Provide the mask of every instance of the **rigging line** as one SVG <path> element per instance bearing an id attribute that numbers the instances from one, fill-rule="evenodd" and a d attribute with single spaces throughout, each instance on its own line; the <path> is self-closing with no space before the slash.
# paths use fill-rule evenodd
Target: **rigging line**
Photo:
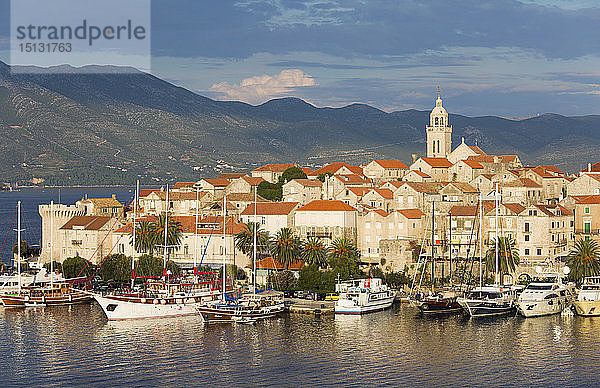
<path id="1" fill-rule="evenodd" d="M 463 267 L 463 272 L 461 276 L 461 282 L 460 284 L 462 289 L 463 282 L 467 264 L 468 262 L 470 249 L 472 244 L 473 234 L 474 229 L 475 231 L 475 226 L 477 226 L 477 228 L 478 232 L 481 226 L 479 222 L 478 214 L 479 212 L 479 205 L 478 207 L 477 205 L 476 210 L 474 217 L 473 228 L 471 228 L 471 231 L 469 237 L 468 247 L 467 254 Z M 473 249 L 473 253 L 471 256 L 472 261 L 474 257 L 474 253 L 476 250 L 477 242 L 477 238 L 475 242 L 475 248 Z M 472 276 L 472 271 L 473 263 L 471 266 L 471 274 Z"/>
<path id="2" fill-rule="evenodd" d="M 15 207 L 15 211 L 14 211 L 12 219 L 6 234 L 4 238 L 2 246 L 0 249 L 0 262 L 2 257 L 1 255 L 3 250 L 9 233 L 12 227 L 13 222 L 17 212 L 17 207 Z"/>
<path id="3" fill-rule="evenodd" d="M 198 269 L 202 264 L 203 260 L 206 254 L 213 232 L 215 228 L 216 222 L 221 213 L 222 212 L 218 212 L 216 217 L 210 232 L 208 240 L 204 248 L 204 252 L 203 253 L 199 264 L 198 265 Z M 224 224 L 225 226 L 225 222 L 224 220 Z"/>
<path id="4" fill-rule="evenodd" d="M 110 228 L 109 229 L 101 242 L 97 247 L 95 251 L 91 255 L 89 260 L 86 260 L 86 263 L 80 271 L 77 276 L 78 278 L 82 274 L 98 251 L 104 242 L 111 233 L 113 230 L 119 219 L 119 217 L 117 217 Z M 124 215 L 125 211 L 125 208 L 130 205 L 133 201 L 133 197 L 126 205 L 124 205 L 123 209 L 120 215 Z M 122 236 L 118 238 L 120 239 Z"/>
<path id="5" fill-rule="evenodd" d="M 427 231 L 427 227 L 429 224 L 427 221 L 427 216 L 426 214 L 425 223 L 425 228 L 423 236 L 423 240 L 419 250 L 419 254 L 418 258 L 417 267 L 414 275 L 410 293 L 409 296 L 411 296 L 414 289 L 415 282 L 417 277 L 421 262 L 421 256 L 423 252 L 423 248 L 425 243 Z M 425 266 L 427 261 L 427 260 L 425 258 L 424 263 Z M 422 276 L 421 275 L 421 279 L 420 284 L 422 280 Z"/>
<path id="6" fill-rule="evenodd" d="M 101 268 L 102 264 L 106 261 L 123 236 L 122 234 L 117 240 L 108 253 L 103 259 L 101 263 L 98 266 L 96 270 L 92 276 L 88 279 L 94 279 L 94 278 L 96 274 Z"/>

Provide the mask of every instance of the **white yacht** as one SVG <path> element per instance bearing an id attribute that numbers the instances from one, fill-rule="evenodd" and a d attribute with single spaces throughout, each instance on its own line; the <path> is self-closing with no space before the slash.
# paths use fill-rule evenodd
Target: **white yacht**
<path id="1" fill-rule="evenodd" d="M 510 286 L 490 285 L 479 287 L 474 287 L 465 298 L 458 298 L 458 302 L 471 317 L 479 317 L 503 315 L 514 313 L 516 308 L 516 289 Z"/>
<path id="2" fill-rule="evenodd" d="M 334 310 L 336 314 L 363 314 L 383 310 L 391 307 L 395 297 L 395 292 L 389 290 L 387 286 L 383 284 L 381 279 L 377 278 L 372 278 L 368 279 L 360 279 L 343 282 L 336 285 L 336 291 L 340 294 Z"/>
<path id="3" fill-rule="evenodd" d="M 600 316 L 600 279 L 599 275 L 594 277 L 585 277 L 581 290 L 578 294 L 577 299 L 573 304 L 577 315 L 590 317 L 591 316 Z"/>
<path id="4" fill-rule="evenodd" d="M 550 269 L 543 271 L 538 268 L 538 273 L 534 276 L 532 281 L 523 291 L 520 295 L 517 304 L 520 314 L 526 317 L 535 317 L 560 313 L 566 308 L 570 307 L 575 297 L 575 287 L 573 283 L 567 282 L 566 277 L 558 271 Z M 568 267 L 564 267 L 564 275 L 569 273 Z"/>

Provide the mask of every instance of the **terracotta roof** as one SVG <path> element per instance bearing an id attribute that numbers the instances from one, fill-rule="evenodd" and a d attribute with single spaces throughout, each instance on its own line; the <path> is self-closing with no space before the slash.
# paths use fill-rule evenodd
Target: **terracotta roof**
<path id="1" fill-rule="evenodd" d="M 472 155 L 467 158 L 467 160 L 469 160 L 476 161 L 480 163 L 494 163 L 494 156 L 492 155 Z"/>
<path id="2" fill-rule="evenodd" d="M 450 185 L 455 187 L 464 193 L 478 193 L 479 191 L 474 187 L 468 183 L 460 182 L 448 182 L 446 186 Z"/>
<path id="3" fill-rule="evenodd" d="M 588 195 L 590 196 L 586 196 L 577 201 L 577 204 L 600 204 L 600 195 Z"/>
<path id="4" fill-rule="evenodd" d="M 513 213 L 517 215 L 521 213 L 521 212 L 525 210 L 525 207 L 518 203 L 503 203 L 502 205 Z"/>
<path id="5" fill-rule="evenodd" d="M 284 265 L 275 259 L 271 257 L 267 257 L 256 262 L 256 269 L 276 270 L 280 270 L 284 269 Z M 300 270 L 304 265 L 304 261 L 300 260 L 288 265 L 288 270 Z M 246 268 L 251 268 L 251 265 L 247 265 Z"/>
<path id="6" fill-rule="evenodd" d="M 196 192 L 177 192 L 169 191 L 169 200 L 177 201 L 188 200 L 196 200 Z M 156 195 L 162 200 L 166 199 L 166 191 L 155 191 Z M 198 199 L 202 199 L 209 194 L 205 191 L 199 191 L 198 195 Z"/>
<path id="7" fill-rule="evenodd" d="M 483 167 L 478 161 L 472 160 L 463 160 L 464 163 L 470 167 L 474 169 L 483 169 Z"/>
<path id="8" fill-rule="evenodd" d="M 139 194 L 138 196 L 139 198 L 143 198 L 149 195 L 153 192 L 159 192 L 162 190 L 158 189 L 141 189 Z"/>
<path id="9" fill-rule="evenodd" d="M 596 162 L 598 163 L 591 164 L 591 171 L 588 171 L 588 167 L 587 166 L 579 172 L 600 172 L 600 162 Z"/>
<path id="10" fill-rule="evenodd" d="M 291 213 L 297 206 L 300 202 L 263 202 L 257 204 L 256 209 L 256 215 L 287 215 Z M 255 204 L 251 203 L 242 211 L 241 215 L 255 215 Z"/>
<path id="11" fill-rule="evenodd" d="M 546 170 L 554 173 L 560 175 L 565 176 L 566 174 L 565 172 L 561 170 L 557 167 L 553 165 L 541 165 L 536 167 L 537 168 L 542 168 Z"/>
<path id="12" fill-rule="evenodd" d="M 227 180 L 242 178 L 240 177 L 248 176 L 248 174 L 247 173 L 239 172 L 232 172 L 228 173 L 222 173 L 216 178 L 219 179 L 229 179 Z"/>
<path id="13" fill-rule="evenodd" d="M 227 194 L 227 201 L 236 202 L 236 201 L 241 202 L 254 202 L 255 198 L 255 194 L 253 193 L 231 193 Z M 266 202 L 267 200 L 259 195 L 256 195 L 256 200 L 259 202 Z"/>
<path id="14" fill-rule="evenodd" d="M 201 180 L 209 184 L 214 187 L 224 187 L 228 186 L 231 182 L 227 179 L 217 178 L 213 179 L 203 179 Z"/>
<path id="15" fill-rule="evenodd" d="M 196 182 L 178 182 L 173 185 L 172 189 L 191 188 L 193 188 Z"/>
<path id="16" fill-rule="evenodd" d="M 532 180 L 528 178 L 519 178 L 515 180 L 507 183 L 502 186 L 507 187 L 525 187 L 535 188 L 539 188 L 543 187 Z"/>
<path id="17" fill-rule="evenodd" d="M 314 200 L 309 203 L 301 207 L 296 211 L 358 211 L 354 207 L 342 201 L 336 200 Z"/>
<path id="18" fill-rule="evenodd" d="M 452 163 L 446 158 L 423 157 L 422 157 L 421 159 L 432 167 L 435 168 L 447 168 L 452 166 Z"/>
<path id="19" fill-rule="evenodd" d="M 375 189 L 371 189 L 371 191 L 375 192 L 385 199 L 393 199 L 393 193 L 390 189 L 384 188 L 386 189 L 377 188 Z"/>
<path id="20" fill-rule="evenodd" d="M 245 176 L 240 178 L 252 186 L 257 186 L 262 182 L 266 180 L 261 177 L 253 177 Z"/>
<path id="21" fill-rule="evenodd" d="M 311 168 L 305 167 L 300 167 L 300 168 L 305 174 L 309 175 L 313 175 L 314 173 L 314 172 Z"/>
<path id="22" fill-rule="evenodd" d="M 354 166 L 344 162 L 335 162 L 326 165 L 314 171 L 312 175 L 318 175 L 322 173 L 325 174 L 327 173 L 334 174 L 343 167 L 345 167 L 353 173 L 356 174 L 363 174 L 363 169 L 358 166 Z"/>
<path id="23" fill-rule="evenodd" d="M 397 210 L 397 212 L 401 214 L 405 217 L 409 219 L 421 219 L 425 214 L 419 209 L 414 208 L 416 209 L 409 209 Z"/>
<path id="24" fill-rule="evenodd" d="M 345 184 L 361 184 L 370 183 L 370 180 L 360 175 L 356 174 L 343 174 L 339 175 L 334 175 L 335 178 L 339 180 Z"/>
<path id="25" fill-rule="evenodd" d="M 349 187 L 348 190 L 356 195 L 356 196 L 361 197 L 363 196 L 373 188 L 369 187 Z"/>
<path id="26" fill-rule="evenodd" d="M 410 170 L 408 174 L 407 175 L 411 173 L 414 173 L 424 178 L 431 178 L 431 176 L 424 172 L 417 170 Z"/>
<path id="27" fill-rule="evenodd" d="M 472 145 L 467 147 L 471 148 L 474 152 L 475 152 L 480 155 L 485 155 L 487 154 L 476 145 Z"/>
<path id="28" fill-rule="evenodd" d="M 292 179 L 292 181 L 296 182 L 306 187 L 321 187 L 323 183 L 320 180 L 316 179 Z"/>
<path id="29" fill-rule="evenodd" d="M 107 223 L 112 219 L 106 216 L 73 216 L 70 220 L 65 223 L 60 229 L 66 230 L 67 229 L 75 229 L 75 227 L 79 227 L 85 230 L 99 230 Z"/>
<path id="30" fill-rule="evenodd" d="M 488 180 L 492 180 L 492 179 L 494 175 L 495 174 L 481 174 L 481 176 L 482 176 L 488 179 Z"/>
<path id="31" fill-rule="evenodd" d="M 499 155 L 500 159 L 501 159 L 501 163 L 509 163 L 514 162 L 517 160 L 518 156 L 516 155 Z"/>
<path id="32" fill-rule="evenodd" d="M 589 173 L 584 175 L 585 176 L 587 176 L 591 178 L 600 182 L 600 174 L 593 174 Z"/>
<path id="33" fill-rule="evenodd" d="M 389 184 L 396 188 L 396 189 L 402 186 L 405 182 L 403 181 L 388 181 L 381 184 L 380 187 L 382 187 L 387 184 Z"/>
<path id="34" fill-rule="evenodd" d="M 475 216 L 478 212 L 477 208 L 479 207 L 475 205 L 471 206 L 455 205 L 450 210 L 449 214 L 452 216 Z"/>
<path id="35" fill-rule="evenodd" d="M 116 207 L 122 207 L 123 205 L 116 198 L 110 197 L 108 198 L 93 198 L 83 199 L 79 202 L 84 203 L 92 203 L 95 207 L 99 208 Z"/>
<path id="36" fill-rule="evenodd" d="M 258 171 L 256 172 L 264 171 L 279 172 L 283 172 L 287 169 L 294 166 L 297 166 L 297 164 L 292 164 L 289 163 L 285 164 L 267 164 L 263 166 L 257 168 L 251 171 Z"/>
<path id="37" fill-rule="evenodd" d="M 401 161 L 397 160 L 376 160 L 372 161 L 379 165 L 385 169 L 408 169 L 407 165 Z"/>
<path id="38" fill-rule="evenodd" d="M 439 191 L 443 186 L 443 184 L 435 182 L 406 182 L 404 183 L 413 189 L 418 192 L 434 194 L 438 193 Z"/>

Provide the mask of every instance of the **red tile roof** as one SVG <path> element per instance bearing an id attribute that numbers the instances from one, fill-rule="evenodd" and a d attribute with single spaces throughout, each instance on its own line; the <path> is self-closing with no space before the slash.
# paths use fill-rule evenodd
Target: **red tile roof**
<path id="1" fill-rule="evenodd" d="M 382 187 L 387 184 L 389 184 L 396 188 L 396 189 L 402 186 L 405 182 L 403 181 L 388 181 L 381 184 L 380 187 Z"/>
<path id="2" fill-rule="evenodd" d="M 191 188 L 193 188 L 196 182 L 178 182 L 173 185 L 172 189 Z"/>
<path id="3" fill-rule="evenodd" d="M 314 173 L 314 171 L 310 168 L 306 167 L 302 167 L 300 168 L 307 176 L 309 175 L 313 175 Z"/>
<path id="4" fill-rule="evenodd" d="M 253 172 L 255 171 L 259 172 L 264 171 L 279 172 L 283 172 L 287 169 L 294 166 L 298 166 L 295 164 L 288 163 L 286 164 L 267 164 L 265 165 L 252 170 Z"/>
<path id="5" fill-rule="evenodd" d="M 503 203 L 502 205 L 513 213 L 517 215 L 521 213 L 521 212 L 525 210 L 525 207 L 518 203 Z"/>
<path id="6" fill-rule="evenodd" d="M 314 200 L 309 203 L 301 207 L 296 211 L 357 211 L 357 209 L 346 203 L 342 201 L 336 200 Z"/>
<path id="7" fill-rule="evenodd" d="M 380 195 L 382 197 L 386 199 L 393 199 L 393 193 L 390 189 L 384 188 L 386 189 L 375 188 L 377 189 L 371 189 L 371 191 L 373 191 Z"/>
<path id="8" fill-rule="evenodd" d="M 231 182 L 227 179 L 217 178 L 213 178 L 215 179 L 202 179 L 202 181 L 206 182 L 211 185 L 215 187 L 224 187 L 228 186 Z"/>
<path id="9" fill-rule="evenodd" d="M 472 206 L 454 205 L 450 210 L 449 214 L 452 216 L 475 216 L 478 212 L 478 206 L 474 205 Z"/>
<path id="10" fill-rule="evenodd" d="M 405 217 L 409 219 L 421 219 L 425 214 L 419 209 L 414 208 L 416 209 L 409 209 L 397 210 L 397 212 L 401 214 Z"/>
<path id="11" fill-rule="evenodd" d="M 363 174 L 363 169 L 358 166 L 354 166 L 344 162 L 335 162 L 326 165 L 314 171 L 312 175 L 326 174 L 328 173 L 332 174 L 336 174 L 342 167 L 345 167 L 353 173 L 356 174 Z"/>
<path id="12" fill-rule="evenodd" d="M 421 159 L 432 167 L 435 168 L 447 168 L 452 166 L 452 163 L 446 158 L 423 157 L 422 157 Z"/>
<path id="13" fill-rule="evenodd" d="M 588 195 L 590 196 L 585 196 L 585 197 L 577 201 L 577 204 L 600 204 L 600 195 Z"/>
<path id="14" fill-rule="evenodd" d="M 472 160 L 464 160 L 463 162 L 470 167 L 474 169 L 483 169 L 483 167 L 478 161 Z"/>
<path id="15" fill-rule="evenodd" d="M 239 172 L 232 172 L 228 173 L 222 173 L 216 178 L 221 179 L 229 179 L 227 180 L 242 178 L 240 177 L 248 176 L 248 174 L 247 173 Z"/>
<path id="16" fill-rule="evenodd" d="M 443 184 L 436 182 L 405 182 L 405 184 L 412 188 L 414 190 L 418 192 L 427 193 L 433 194 L 438 193 L 443 186 Z"/>
<path id="17" fill-rule="evenodd" d="M 417 170 L 410 170 L 409 173 L 414 173 L 424 178 L 431 178 L 431 176 L 424 172 Z"/>
<path id="18" fill-rule="evenodd" d="M 262 182 L 266 180 L 261 177 L 255 177 L 245 176 L 240 178 L 252 186 L 257 186 Z"/>
<path id="19" fill-rule="evenodd" d="M 357 196 L 360 197 L 364 196 L 364 195 L 372 189 L 371 187 L 349 187 L 348 190 Z"/>
<path id="20" fill-rule="evenodd" d="M 65 223 L 60 229 L 64 230 L 69 229 L 76 229 L 76 227 L 84 228 L 82 229 L 87 230 L 99 230 L 107 223 L 112 219 L 106 216 L 73 216 L 70 220 Z"/>
<path id="21" fill-rule="evenodd" d="M 365 184 L 370 183 L 369 179 L 357 174 L 342 174 L 340 175 L 334 175 L 335 178 L 339 180 L 345 184 Z"/>
<path id="22" fill-rule="evenodd" d="M 299 202 L 263 202 L 257 204 L 256 209 L 256 215 L 288 215 L 298 206 Z M 241 215 L 255 215 L 255 204 L 251 203 L 242 211 Z"/>
<path id="23" fill-rule="evenodd" d="M 292 181 L 296 182 L 306 187 L 321 187 L 323 183 L 320 180 L 316 179 L 292 179 Z"/>
<path id="24" fill-rule="evenodd" d="M 451 186 L 455 187 L 459 190 L 464 193 L 478 193 L 479 191 L 474 187 L 468 183 L 460 182 L 448 182 L 445 187 L 447 186 Z"/>
<path id="25" fill-rule="evenodd" d="M 471 148 L 474 152 L 475 152 L 480 155 L 485 155 L 487 154 L 476 145 L 472 145 L 467 147 Z"/>
<path id="26" fill-rule="evenodd" d="M 141 189 L 139 194 L 139 198 L 143 198 L 149 195 L 153 192 L 159 192 L 162 190 L 158 189 Z"/>
<path id="27" fill-rule="evenodd" d="M 256 262 L 256 269 L 277 270 L 283 270 L 285 266 L 275 259 L 271 257 L 267 257 Z M 300 260 L 294 263 L 289 265 L 288 268 L 290 270 L 300 270 L 304 265 L 304 261 Z M 251 268 L 251 265 L 247 265 L 246 268 Z"/>
<path id="28" fill-rule="evenodd" d="M 397 160 L 374 160 L 375 163 L 379 165 L 385 169 L 408 169 L 408 166 L 401 161 Z"/>

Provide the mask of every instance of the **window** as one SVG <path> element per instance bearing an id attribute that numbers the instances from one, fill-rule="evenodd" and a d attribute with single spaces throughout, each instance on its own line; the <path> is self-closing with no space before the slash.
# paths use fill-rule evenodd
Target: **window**
<path id="1" fill-rule="evenodd" d="M 398 225 L 399 229 L 402 230 L 403 228 L 403 222 L 400 222 Z"/>
<path id="2" fill-rule="evenodd" d="M 457 226 L 457 222 L 456 220 L 452 220 L 451 225 L 452 228 L 456 228 Z"/>
<path id="3" fill-rule="evenodd" d="M 529 235 L 525 235 L 524 238 L 525 241 L 530 241 L 530 236 Z"/>
<path id="4" fill-rule="evenodd" d="M 585 207 L 584 209 L 584 213 L 587 214 L 591 213 L 590 212 L 590 207 Z"/>
<path id="5" fill-rule="evenodd" d="M 537 248 L 536 252 L 537 256 L 541 256 L 542 254 L 542 249 L 538 248 Z"/>
<path id="6" fill-rule="evenodd" d="M 528 255 L 530 254 L 530 250 L 528 249 L 525 249 L 524 251 L 525 253 L 523 254 Z"/>
<path id="7" fill-rule="evenodd" d="M 366 243 L 370 243 L 371 240 L 370 239 L 371 236 L 370 235 L 366 235 L 365 237 L 365 241 Z"/>
<path id="8" fill-rule="evenodd" d="M 471 228 L 472 226 L 472 221 L 470 220 L 466 220 L 464 225 L 466 229 L 467 228 Z"/>
<path id="9" fill-rule="evenodd" d="M 530 231 L 530 227 L 529 222 L 525 222 L 524 225 L 524 232 L 526 232 L 526 233 Z"/>
<path id="10" fill-rule="evenodd" d="M 189 247 L 186 243 L 186 245 L 184 245 L 184 255 L 189 255 Z"/>
<path id="11" fill-rule="evenodd" d="M 590 233 L 591 231 L 591 222 L 584 222 L 584 233 Z"/>
<path id="12" fill-rule="evenodd" d="M 392 230 L 394 226 L 394 223 L 393 222 L 389 222 L 389 229 Z"/>
<path id="13" fill-rule="evenodd" d="M 508 218 L 506 219 L 507 227 L 512 227 L 512 219 Z"/>

